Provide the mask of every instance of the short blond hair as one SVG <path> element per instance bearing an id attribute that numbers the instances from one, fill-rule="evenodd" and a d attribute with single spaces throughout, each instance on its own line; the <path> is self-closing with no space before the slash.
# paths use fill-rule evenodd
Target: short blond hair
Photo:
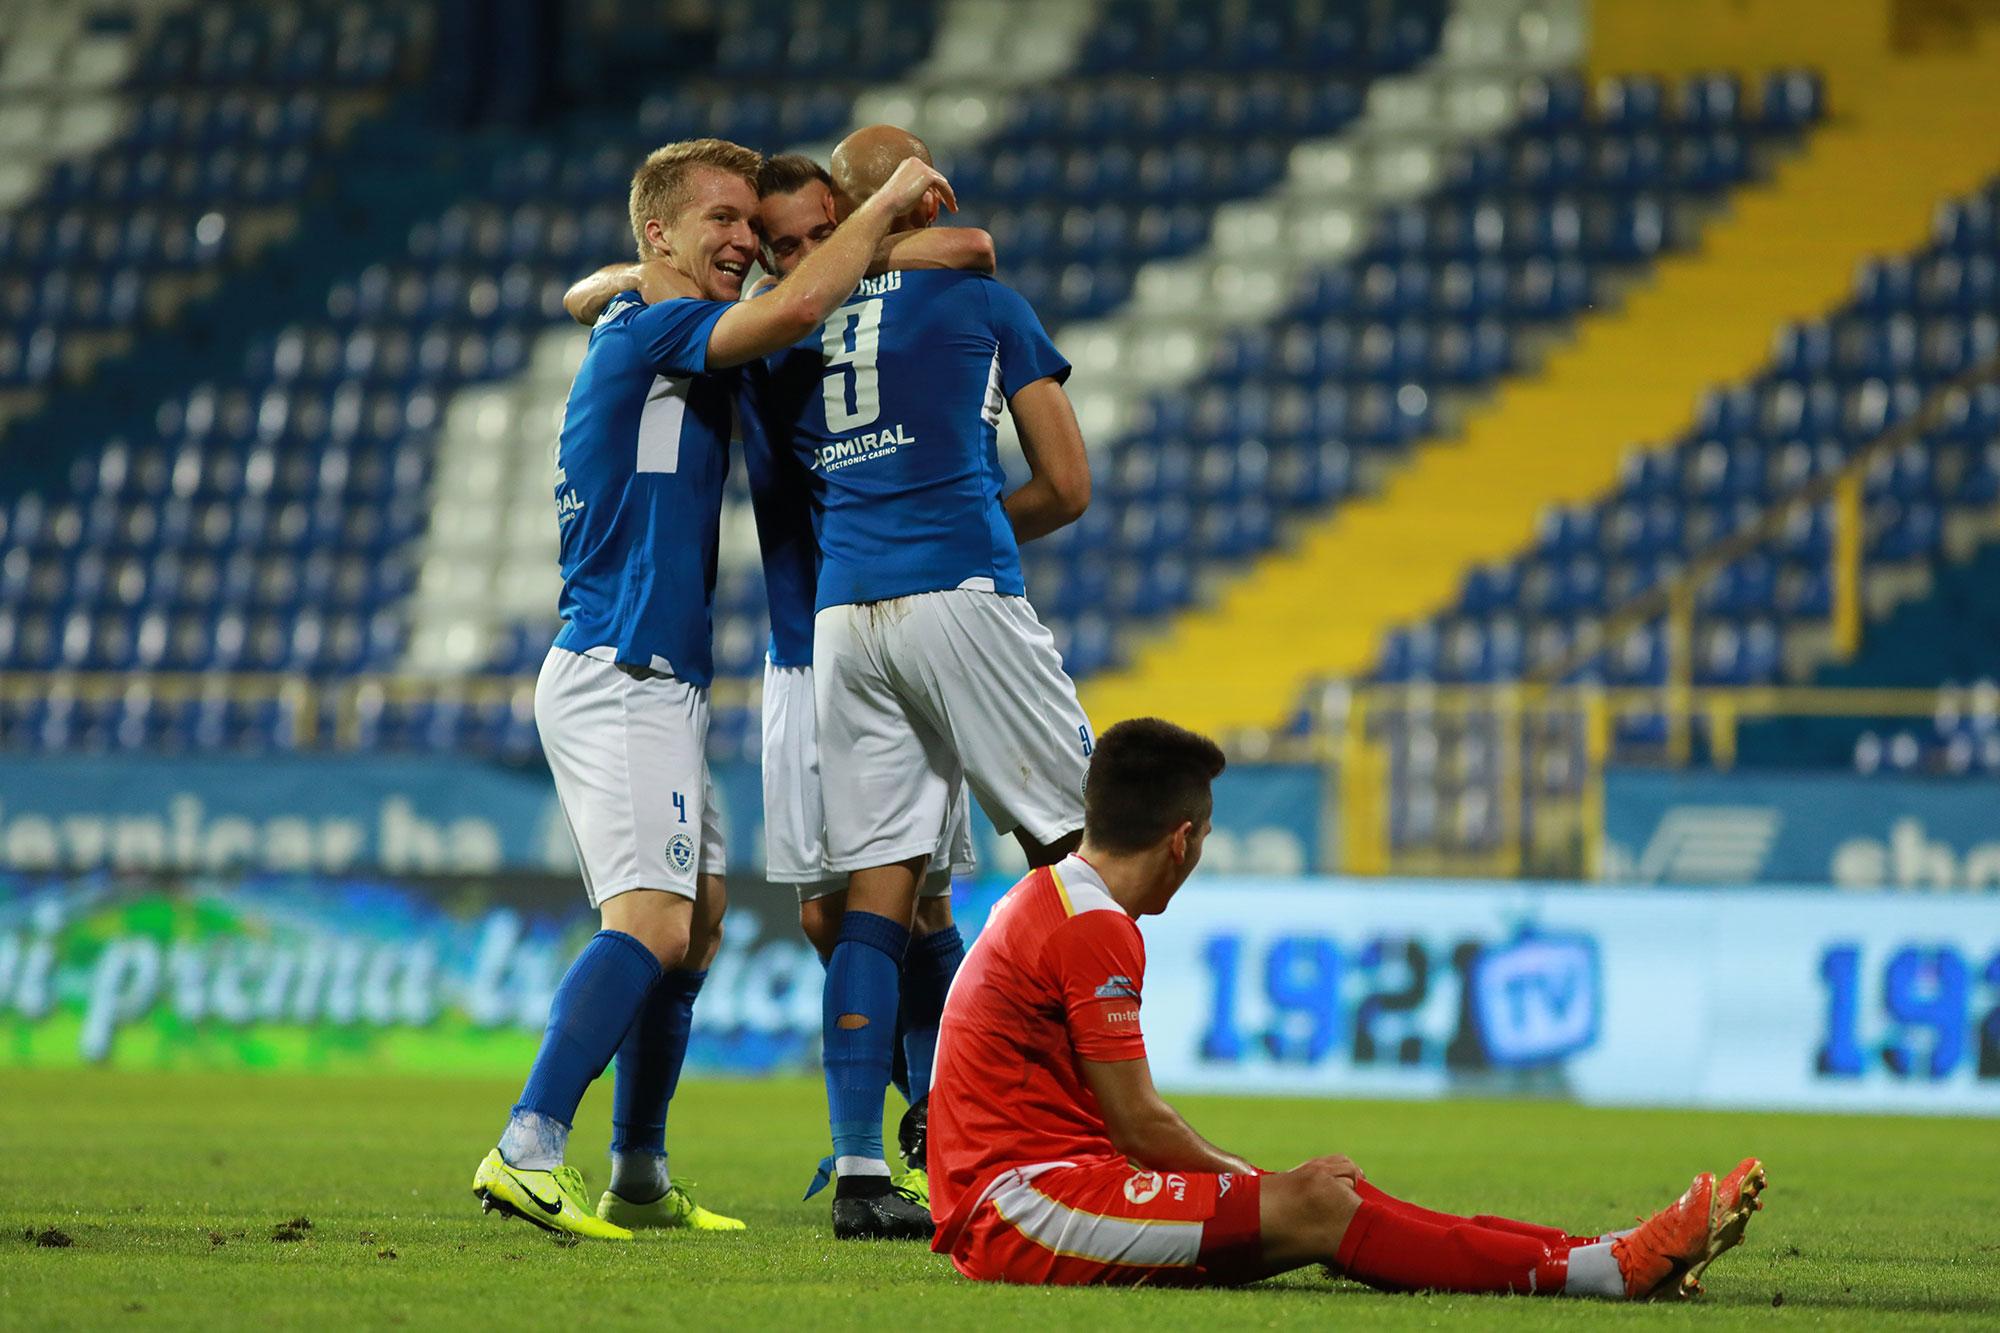
<path id="1" fill-rule="evenodd" d="M 755 194 L 764 158 L 759 152 L 722 139 L 703 138 L 670 143 L 649 153 L 632 178 L 629 199 L 630 220 L 641 259 L 651 258 L 645 233 L 648 220 L 657 219 L 667 226 L 688 205 L 691 195 L 690 178 L 695 168 L 710 168 L 743 178 Z"/>

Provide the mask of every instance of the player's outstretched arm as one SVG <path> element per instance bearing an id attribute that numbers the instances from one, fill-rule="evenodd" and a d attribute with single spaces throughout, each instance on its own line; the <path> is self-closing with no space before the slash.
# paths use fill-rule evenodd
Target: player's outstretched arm
<path id="1" fill-rule="evenodd" d="M 930 166 L 914 158 L 905 161 L 881 190 L 859 207 L 788 278 L 759 300 L 738 303 L 716 321 L 708 341 L 707 364 L 713 370 L 739 364 L 782 350 L 817 328 L 855 289 L 895 220 L 933 191 L 956 212 L 956 201 L 948 181 Z"/>
<path id="2" fill-rule="evenodd" d="M 997 253 L 990 233 L 980 228 L 964 227 L 933 227 L 890 234 L 878 247 L 876 257 L 869 270 L 870 275 L 891 270 L 940 269 L 994 274 L 997 266 Z"/>
<path id="3" fill-rule="evenodd" d="M 1149 1061 L 1143 1057 L 1108 1063 L 1081 1058 L 1082 1071 L 1101 1108 L 1114 1148 L 1146 1169 L 1257 1174 L 1257 1168 L 1243 1158 L 1214 1146 L 1197 1134 L 1177 1112 L 1160 1098 L 1150 1075 Z"/>
<path id="4" fill-rule="evenodd" d="M 1022 387 L 1009 401 L 1031 479 L 1005 498 L 1003 506 L 1018 543 L 1024 544 L 1076 521 L 1087 509 L 1091 496 L 1091 479 L 1087 452 L 1074 411 L 1060 380 L 1046 376 Z"/>
<path id="5" fill-rule="evenodd" d="M 614 297 L 625 291 L 637 291 L 650 304 L 677 297 L 691 297 L 700 295 L 694 284 L 661 260 L 616 263 L 606 266 L 575 283 L 564 296 L 564 310 L 581 325 L 593 325 Z"/>

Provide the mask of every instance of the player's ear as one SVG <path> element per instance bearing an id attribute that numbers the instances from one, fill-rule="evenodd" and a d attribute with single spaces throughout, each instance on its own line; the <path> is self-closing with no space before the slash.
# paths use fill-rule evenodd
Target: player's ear
<path id="1" fill-rule="evenodd" d="M 1184 864 L 1187 858 L 1189 838 L 1193 828 L 1192 822 L 1182 821 L 1169 836 L 1169 849 L 1176 865 Z"/>
<path id="2" fill-rule="evenodd" d="M 663 258 L 671 254 L 671 248 L 664 225 L 659 218 L 650 218 L 645 223 L 644 232 L 649 252 L 646 258 Z"/>

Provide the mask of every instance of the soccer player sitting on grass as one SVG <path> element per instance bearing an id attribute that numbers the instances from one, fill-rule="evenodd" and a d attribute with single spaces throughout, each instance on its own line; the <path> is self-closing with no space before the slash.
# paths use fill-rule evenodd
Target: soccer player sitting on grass
<path id="1" fill-rule="evenodd" d="M 1100 735 L 1089 765 L 1083 841 L 1077 853 L 1027 876 L 1002 899 L 964 961 L 944 1009 L 929 1116 L 929 1156 L 937 1249 L 973 1279 L 1036 1284 L 1234 1285 L 1315 1263 L 1380 1289 L 1644 1298 L 1694 1295 L 1705 1267 L 1740 1240 L 1766 1180 L 1760 1161 L 1748 1157 L 1722 1179 L 1701 1172 L 1682 1196 L 1631 1231 L 1589 1236 L 1491 1216 L 1460 1217 L 1417 1207 L 1376 1188 L 1346 1156 L 1322 1156 L 1286 1172 L 1267 1172 L 1201 1138 L 1154 1090 L 1140 1024 L 1145 958 L 1136 918 L 1164 911 L 1199 861 L 1212 810 L 1211 784 L 1225 760 L 1211 740 L 1149 717 L 1122 722 Z"/>

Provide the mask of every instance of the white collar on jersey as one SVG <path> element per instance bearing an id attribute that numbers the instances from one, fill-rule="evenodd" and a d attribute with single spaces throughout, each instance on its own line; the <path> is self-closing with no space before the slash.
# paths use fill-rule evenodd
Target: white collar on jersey
<path id="1" fill-rule="evenodd" d="M 1112 896 L 1100 875 L 1086 860 L 1072 853 L 1051 868 L 1059 889 L 1072 915 L 1089 911 L 1108 910 L 1123 913 L 1123 909 Z"/>

